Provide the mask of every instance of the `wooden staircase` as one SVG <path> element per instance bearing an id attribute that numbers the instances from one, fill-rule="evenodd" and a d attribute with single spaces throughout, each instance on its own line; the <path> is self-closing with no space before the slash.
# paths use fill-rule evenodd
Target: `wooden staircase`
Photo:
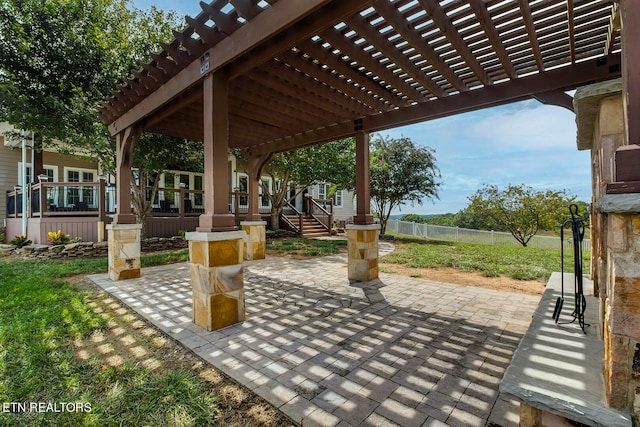
<path id="1" fill-rule="evenodd" d="M 315 218 L 311 216 L 304 216 L 302 219 L 302 232 L 301 236 L 306 238 L 310 238 L 324 236 L 329 236 L 330 232 L 322 223 Z M 296 226 L 296 232 L 300 233 L 299 227 L 297 227 L 299 223 L 299 215 L 286 215 L 287 220 Z"/>

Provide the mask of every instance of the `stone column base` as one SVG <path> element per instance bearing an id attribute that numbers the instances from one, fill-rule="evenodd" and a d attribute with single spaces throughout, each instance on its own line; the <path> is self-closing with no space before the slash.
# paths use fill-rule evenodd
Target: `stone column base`
<path id="1" fill-rule="evenodd" d="M 520 407 L 520 416 L 519 427 L 575 427 L 577 423 L 565 418 L 540 409 L 532 407 L 521 402 Z"/>
<path id="2" fill-rule="evenodd" d="M 246 232 L 247 237 L 245 242 L 246 248 L 244 252 L 244 259 L 251 260 L 264 259 L 266 250 L 266 221 L 242 221 L 240 224 L 242 230 Z"/>
<path id="3" fill-rule="evenodd" d="M 140 243 L 142 224 L 107 224 L 108 244 L 108 255 L 109 277 L 112 280 L 122 280 L 140 277 Z"/>
<path id="4" fill-rule="evenodd" d="M 371 224 L 369 225 L 346 225 L 346 231 L 348 242 L 348 279 L 355 281 L 369 281 L 378 278 L 378 239 L 380 231 L 380 224 Z"/>
<path id="5" fill-rule="evenodd" d="M 210 331 L 217 330 L 245 320 L 245 314 L 243 272 L 243 259 L 244 239 L 247 234 L 243 231 L 231 231 L 229 232 L 194 232 L 186 233 L 186 238 L 189 242 L 190 274 L 192 286 L 193 306 L 193 322 L 199 326 Z"/>

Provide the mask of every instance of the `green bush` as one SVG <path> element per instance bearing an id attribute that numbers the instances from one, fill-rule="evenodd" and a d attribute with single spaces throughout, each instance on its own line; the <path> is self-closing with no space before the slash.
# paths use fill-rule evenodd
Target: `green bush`
<path id="1" fill-rule="evenodd" d="M 29 240 L 27 235 L 18 235 L 14 237 L 14 239 L 9 242 L 12 245 L 18 248 L 22 248 L 24 246 L 31 244 L 32 242 L 33 241 Z"/>

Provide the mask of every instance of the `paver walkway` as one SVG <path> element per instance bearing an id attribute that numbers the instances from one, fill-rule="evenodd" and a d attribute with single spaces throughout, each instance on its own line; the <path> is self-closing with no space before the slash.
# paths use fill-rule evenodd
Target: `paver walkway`
<path id="1" fill-rule="evenodd" d="M 132 308 L 157 327 L 210 363 L 267 400 L 302 425 L 339 426 L 399 425 L 404 426 L 485 426 L 488 422 L 504 426 L 517 425 L 517 404 L 498 397 L 499 382 L 521 337 L 526 331 L 539 297 L 436 282 L 387 274 L 374 281 L 350 284 L 347 279 L 346 256 L 338 255 L 310 260 L 296 260 L 276 257 L 245 263 L 246 322 L 209 333 L 191 322 L 191 291 L 187 264 L 147 268 L 140 279 L 111 282 L 106 275 L 89 276 L 94 282 Z"/>

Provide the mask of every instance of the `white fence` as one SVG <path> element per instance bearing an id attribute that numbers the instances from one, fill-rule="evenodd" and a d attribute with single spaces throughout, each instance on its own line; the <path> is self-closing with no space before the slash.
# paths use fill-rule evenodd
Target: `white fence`
<path id="1" fill-rule="evenodd" d="M 438 240 L 457 242 L 500 245 L 507 246 L 522 246 L 510 233 L 469 229 L 408 222 L 397 220 L 388 220 L 386 231 L 405 235 Z M 549 236 L 533 236 L 527 245 L 528 247 L 539 248 L 560 248 L 560 238 Z M 565 230 L 564 246 L 565 250 L 572 250 L 571 230 Z M 583 252 L 590 252 L 591 248 L 591 244 L 590 239 L 584 239 L 582 243 L 582 248 Z"/>

